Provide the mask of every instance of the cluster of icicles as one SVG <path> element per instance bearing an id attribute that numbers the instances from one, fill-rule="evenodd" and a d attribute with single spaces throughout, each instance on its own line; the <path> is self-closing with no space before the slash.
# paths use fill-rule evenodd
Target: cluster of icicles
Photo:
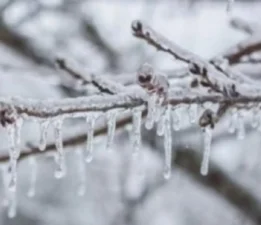
<path id="1" fill-rule="evenodd" d="M 163 136 L 164 140 L 164 164 L 163 175 L 165 179 L 170 179 L 172 167 L 172 128 L 176 131 L 180 129 L 183 116 L 179 108 L 174 108 L 170 105 L 165 105 L 159 104 L 158 98 L 156 94 L 152 94 L 148 99 L 148 113 L 145 122 L 145 128 L 152 129 L 156 123 L 156 131 L 158 136 Z M 9 155 L 10 158 L 8 168 L 3 169 L 3 177 L 6 193 L 6 199 L 4 202 L 8 208 L 8 216 L 11 218 L 16 215 L 16 200 L 17 178 L 17 163 L 20 153 L 20 133 L 23 122 L 23 119 L 18 119 L 15 123 L 7 127 L 10 142 Z M 44 151 L 46 147 L 48 126 L 52 124 L 54 127 L 55 143 L 56 147 L 55 162 L 56 168 L 54 174 L 57 179 L 62 178 L 66 173 L 65 156 L 63 146 L 62 130 L 63 118 L 57 118 L 52 120 L 47 119 L 40 121 L 40 137 L 39 150 Z M 79 162 L 79 184 L 78 193 L 80 197 L 85 194 L 85 162 L 90 163 L 93 158 L 93 144 L 95 121 L 100 117 L 101 113 L 90 113 L 86 116 L 87 130 L 87 138 L 86 147 L 83 152 L 80 149 L 76 151 Z M 139 155 L 141 144 L 141 135 L 142 113 L 145 107 L 141 106 L 132 109 L 132 129 L 130 138 L 132 145 L 132 151 L 133 155 Z M 202 175 L 207 175 L 210 155 L 212 135 L 212 129 L 206 126 L 203 130 L 204 153 L 200 171 Z M 114 109 L 107 112 L 107 134 L 106 149 L 110 152 L 113 148 L 113 143 L 116 127 L 116 123 L 119 110 Z M 233 109 L 230 117 L 229 132 L 237 132 L 238 139 L 243 139 L 245 135 L 245 130 L 243 116 L 240 111 Z M 28 192 L 29 197 L 35 196 L 35 187 L 37 175 L 37 163 L 35 157 L 31 156 L 29 159 L 29 164 L 31 167 L 30 184 Z M 190 123 L 194 123 L 198 122 L 199 108 L 198 104 L 191 104 L 188 109 L 188 114 Z M 254 113 L 252 127 L 257 127 L 259 123 L 258 113 Z"/>

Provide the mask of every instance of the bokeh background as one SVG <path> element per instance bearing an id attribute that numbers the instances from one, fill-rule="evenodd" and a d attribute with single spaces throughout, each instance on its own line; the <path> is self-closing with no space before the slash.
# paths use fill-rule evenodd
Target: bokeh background
<path id="1" fill-rule="evenodd" d="M 235 135 L 227 132 L 227 119 L 215 128 L 211 153 L 210 172 L 208 176 L 202 177 L 199 172 L 202 155 L 202 134 L 199 126 L 186 124 L 180 130 L 173 133 L 173 152 L 176 152 L 171 179 L 166 182 L 162 176 L 163 156 L 162 139 L 155 134 L 155 130 L 142 132 L 142 155 L 135 159 L 132 158 L 129 140 L 129 129 L 117 130 L 113 152 L 109 154 L 105 151 L 106 135 L 95 139 L 94 161 L 82 168 L 82 158 L 79 152 L 86 145 L 81 145 L 66 149 L 67 176 L 62 179 L 55 179 L 53 157 L 42 155 L 36 158 L 38 169 L 36 183 L 36 195 L 32 198 L 27 197 L 32 169 L 29 159 L 21 161 L 19 165 L 17 203 L 17 216 L 11 220 L 7 215 L 7 209 L 4 204 L 6 198 L 2 178 L 0 188 L 0 225 L 139 225 L 143 224 L 158 225 L 217 225 L 221 224 L 232 225 L 261 224 L 261 196 L 260 192 L 261 178 L 261 145 L 260 132 L 253 130 L 246 119 L 246 136 L 244 140 L 237 140 Z M 256 22 L 260 21 L 261 1 L 236 1 L 231 12 L 227 14 L 225 1 L 172 0 L 106 0 L 0 0 L 0 96 L 20 96 L 40 99 L 74 97 L 89 93 L 78 92 L 68 87 L 54 66 L 55 57 L 62 57 L 75 62 L 83 68 L 98 74 L 107 74 L 120 77 L 135 72 L 142 63 L 148 62 L 162 71 L 171 71 L 177 66 L 168 55 L 158 52 L 145 43 L 134 38 L 131 33 L 130 25 L 133 19 L 141 19 L 181 46 L 207 59 L 213 57 L 247 37 L 244 33 L 230 27 L 229 20 L 234 16 Z M 36 146 L 39 140 L 39 124 L 29 120 L 24 126 L 22 134 L 23 146 Z M 79 119 L 65 123 L 63 130 L 65 138 L 81 134 L 86 130 L 85 123 Z M 8 145 L 6 131 L 0 126 L 0 142 L 1 154 L 7 154 Z M 77 195 L 81 179 L 80 172 L 84 168 L 86 183 L 86 192 L 84 196 Z M 53 131 L 49 128 L 48 142 L 53 142 Z M 189 119 L 184 115 L 184 121 Z"/>

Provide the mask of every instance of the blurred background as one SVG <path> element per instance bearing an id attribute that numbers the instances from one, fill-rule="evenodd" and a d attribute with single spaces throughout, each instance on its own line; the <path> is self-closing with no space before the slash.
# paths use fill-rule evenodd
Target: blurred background
<path id="1" fill-rule="evenodd" d="M 155 130 L 142 132 L 142 154 L 135 161 L 131 156 L 131 150 L 129 140 L 129 129 L 122 129 L 117 132 L 114 145 L 114 151 L 110 154 L 103 150 L 107 136 L 95 138 L 94 162 L 83 165 L 80 151 L 85 145 L 70 147 L 66 154 L 67 176 L 58 180 L 54 178 L 54 159 L 45 154 L 36 158 L 37 170 L 35 196 L 30 199 L 30 183 L 33 169 L 29 159 L 21 161 L 19 165 L 17 203 L 17 214 L 15 218 L 9 219 L 4 202 L 6 197 L 2 178 L 0 188 L 0 225 L 139 225 L 143 224 L 158 225 L 217 225 L 221 224 L 232 225 L 261 224 L 261 200 L 260 187 L 261 183 L 260 150 L 261 143 L 260 132 L 253 130 L 246 121 L 246 136 L 244 140 L 237 140 L 235 135 L 227 132 L 227 120 L 224 120 L 215 130 L 211 153 L 211 158 L 209 175 L 205 177 L 200 175 L 199 170 L 202 157 L 202 136 L 199 126 L 185 125 L 173 134 L 173 152 L 176 152 L 171 179 L 167 181 L 162 177 L 163 155 L 162 139 L 155 134 Z M 87 94 L 73 90 L 64 83 L 59 73 L 55 70 L 54 61 L 56 57 L 63 57 L 76 63 L 83 68 L 98 74 L 106 74 L 117 76 L 134 73 L 142 63 L 147 62 L 164 71 L 172 70 L 177 66 L 168 55 L 158 52 L 147 44 L 134 38 L 131 33 L 130 25 L 133 19 L 142 19 L 165 36 L 187 49 L 207 59 L 215 56 L 249 36 L 230 27 L 229 20 L 234 16 L 256 22 L 260 21 L 261 1 L 236 0 L 230 13 L 226 11 L 227 1 L 169 0 L 106 0 L 0 0 L 0 95 L 5 96 L 19 96 L 40 99 L 74 97 Z M 39 125 L 32 121 L 26 123 L 23 128 L 22 137 L 24 146 L 37 145 L 39 138 Z M 86 128 L 81 120 L 66 122 L 63 130 L 65 138 L 84 133 Z M 0 139 L 1 154 L 7 154 L 6 130 L 0 127 Z M 48 142 L 53 142 L 52 128 L 49 129 Z M 85 183 L 85 195 L 81 189 Z M 84 170 L 84 178 L 80 175 Z M 183 120 L 189 119 L 185 115 Z"/>

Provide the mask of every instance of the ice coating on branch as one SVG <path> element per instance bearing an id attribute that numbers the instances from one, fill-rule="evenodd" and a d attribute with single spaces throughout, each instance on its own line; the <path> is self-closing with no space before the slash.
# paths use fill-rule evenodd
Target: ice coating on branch
<path id="1" fill-rule="evenodd" d="M 136 155 L 138 154 L 140 150 L 141 140 L 141 131 L 142 113 L 142 109 L 140 108 L 134 108 L 132 114 L 132 125 L 133 123 L 132 130 L 132 134 L 131 138 L 133 150 L 133 154 Z"/>
<path id="2" fill-rule="evenodd" d="M 180 130 L 181 124 L 181 115 L 179 111 L 179 109 L 174 109 L 171 114 L 172 114 L 172 125 L 174 130 L 176 131 Z"/>
<path id="3" fill-rule="evenodd" d="M 232 108 L 230 111 L 230 119 L 228 127 L 228 132 L 231 133 L 235 133 L 235 132 L 237 128 L 238 116 L 238 112 L 236 108 Z"/>
<path id="4" fill-rule="evenodd" d="M 153 94 L 152 95 L 148 97 L 148 103 L 147 101 L 148 106 L 148 110 L 147 117 L 145 122 L 145 126 L 148 130 L 152 129 L 155 121 L 156 106 L 157 96 L 155 93 Z"/>
<path id="5" fill-rule="evenodd" d="M 203 150 L 204 148 L 203 159 L 201 165 L 200 171 L 201 175 L 205 176 L 206 175 L 208 174 L 209 167 L 210 153 L 211 149 L 212 135 L 212 129 L 209 127 L 205 127 L 203 131 Z"/>
<path id="6" fill-rule="evenodd" d="M 139 69 L 137 73 L 137 81 L 140 86 L 147 92 L 148 96 L 147 101 L 148 111 L 147 118 L 145 123 L 145 127 L 148 129 L 152 129 L 154 122 L 158 122 L 160 119 L 162 112 L 162 106 L 164 102 L 167 98 L 168 97 L 169 83 L 167 77 L 163 74 L 155 72 L 151 65 L 147 63 L 144 63 Z"/>
<path id="7" fill-rule="evenodd" d="M 79 185 L 77 189 L 77 192 L 78 196 L 84 196 L 84 195 L 86 191 L 86 172 L 85 174 L 86 167 L 86 163 L 85 165 L 83 150 L 81 149 L 77 149 L 76 152 L 77 157 L 77 161 L 79 177 Z"/>
<path id="8" fill-rule="evenodd" d="M 124 91 L 126 92 L 115 95 L 100 95 L 88 96 L 73 98 L 68 98 L 56 100 L 48 100 L 24 99 L 19 97 L 5 98 L 0 98 L 0 104 L 7 106 L 11 105 L 17 109 L 20 113 L 30 117 L 47 118 L 57 118 L 57 116 L 63 116 L 64 118 L 79 117 L 84 117 L 87 113 L 96 112 L 102 112 L 107 111 L 111 109 L 122 108 L 132 108 L 144 104 L 145 98 L 145 93 L 140 89 L 134 91 Z"/>
<path id="9" fill-rule="evenodd" d="M 96 121 L 95 115 L 91 114 L 90 114 L 86 117 L 87 129 L 87 141 L 86 146 L 85 155 L 84 157 L 86 162 L 90 163 L 93 159 L 93 143 L 94 135 L 95 119 Z"/>
<path id="10" fill-rule="evenodd" d="M 55 140 L 55 145 L 57 150 L 57 154 L 55 159 L 57 166 L 55 170 L 55 178 L 59 179 L 63 177 L 66 173 L 65 160 L 65 156 L 63 146 L 62 127 L 63 122 L 63 118 L 59 118 L 55 120 L 53 124 L 54 124 Z"/>
<path id="11" fill-rule="evenodd" d="M 115 134 L 116 125 L 116 121 L 118 113 L 118 112 L 114 110 L 110 110 L 112 111 L 107 112 L 107 138 L 106 147 L 107 151 L 111 152 L 112 150 L 113 143 Z"/>
<path id="12" fill-rule="evenodd" d="M 196 104 L 192 104 L 189 106 L 189 110 L 188 112 L 190 123 L 194 124 L 195 122 L 196 124 L 198 113 L 198 105 Z"/>
<path id="13" fill-rule="evenodd" d="M 37 162 L 35 158 L 35 156 L 34 158 L 33 156 L 29 158 L 30 171 L 29 184 L 29 188 L 27 194 L 28 198 L 29 196 L 30 198 L 35 196 L 36 188 L 37 171 L 38 167 L 37 169 Z"/>
<path id="14" fill-rule="evenodd" d="M 48 125 L 49 127 L 50 121 L 48 120 L 44 120 L 40 122 L 40 138 L 39 147 L 40 151 L 44 151 L 46 147 L 47 139 Z"/>
<path id="15" fill-rule="evenodd" d="M 172 106 L 168 105 L 164 115 L 164 142 L 165 158 L 164 173 L 163 171 L 164 177 L 165 179 L 169 179 L 171 175 L 171 171 L 172 151 L 172 142 L 171 123 L 171 107 Z"/>
<path id="16" fill-rule="evenodd" d="M 237 126 L 238 124 L 237 135 L 237 139 L 242 140 L 245 138 L 245 128 L 244 119 L 243 112 L 239 112 L 238 115 L 238 121 Z"/>

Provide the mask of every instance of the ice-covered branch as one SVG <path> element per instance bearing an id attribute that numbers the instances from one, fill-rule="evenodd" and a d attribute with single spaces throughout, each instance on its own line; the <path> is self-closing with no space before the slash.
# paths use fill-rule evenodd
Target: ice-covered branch
<path id="1" fill-rule="evenodd" d="M 260 25 L 246 21 L 240 18 L 233 18 L 232 20 L 231 18 L 230 24 L 233 28 L 241 30 L 249 34 L 257 33 L 258 30 L 260 30 Z"/>
<path id="2" fill-rule="evenodd" d="M 222 53 L 220 57 L 226 58 L 231 66 L 232 65 L 239 63 L 242 58 L 242 57 L 247 56 L 253 53 L 261 50 L 261 34 L 259 33 L 260 34 L 255 34 L 249 38 L 239 43 L 235 46 Z"/>
<path id="3" fill-rule="evenodd" d="M 71 98 L 59 100 L 43 100 L 25 99 L 17 97 L 7 98 L 0 98 L 0 104 L 1 112 L 12 109 L 15 114 L 22 115 L 39 118 L 49 118 L 61 116 L 66 117 L 73 117 L 82 116 L 86 113 L 91 112 L 105 112 L 111 109 L 122 108 L 128 109 L 136 106 L 140 106 L 144 101 L 141 97 L 137 95 L 127 94 L 120 94 L 113 96 L 97 96 L 85 97 Z"/>
<path id="4" fill-rule="evenodd" d="M 79 70 L 80 69 L 75 68 L 67 63 L 64 59 L 59 58 L 56 61 L 58 68 L 64 71 L 69 75 L 76 81 L 78 85 L 84 86 L 88 84 L 91 84 L 97 88 L 100 92 L 113 95 L 114 94 L 120 93 L 126 91 L 126 87 L 117 82 L 117 83 L 103 76 L 98 76 L 93 74 L 89 72 L 85 74 L 82 73 L 85 73 Z"/>
<path id="5" fill-rule="evenodd" d="M 243 57 L 251 55 L 253 53 L 257 52 L 261 50 L 261 25 L 259 24 L 251 23 L 244 20 L 243 19 L 235 18 L 236 19 L 232 19 L 230 23 L 232 27 L 242 30 L 247 33 L 251 36 L 245 40 L 244 40 L 222 53 L 218 58 L 223 58 L 227 59 L 229 64 L 232 65 L 239 63 L 242 59 Z"/>
<path id="6" fill-rule="evenodd" d="M 243 94 L 254 88 L 245 83 L 239 84 L 232 78 L 236 76 L 233 74 L 228 74 L 228 70 L 224 69 L 218 64 L 209 62 L 169 41 L 169 40 L 159 34 L 151 28 L 145 24 L 140 21 L 134 21 L 132 24 L 132 30 L 135 37 L 142 39 L 146 41 L 153 46 L 159 50 L 170 54 L 176 59 L 184 62 L 188 64 L 190 71 L 193 75 L 197 75 L 198 81 L 199 84 L 207 88 L 212 92 L 224 94 L 224 92 L 230 92 L 233 88 L 235 93 L 239 93 Z M 260 87 L 255 87 L 258 91 L 260 91 Z"/>

